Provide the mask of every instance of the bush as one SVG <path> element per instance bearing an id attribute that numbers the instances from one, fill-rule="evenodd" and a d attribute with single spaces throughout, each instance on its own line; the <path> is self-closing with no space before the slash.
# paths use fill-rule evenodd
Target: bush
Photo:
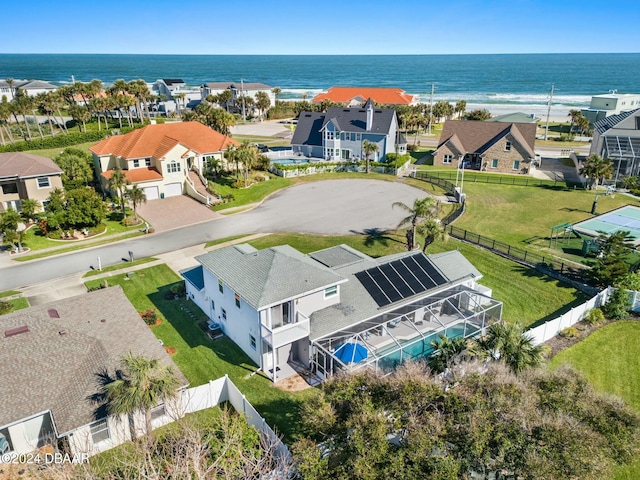
<path id="1" fill-rule="evenodd" d="M 579 332 L 576 327 L 568 327 L 561 331 L 559 335 L 562 337 L 571 339 L 572 338 L 577 338 L 580 336 Z"/>
<path id="2" fill-rule="evenodd" d="M 177 296 L 182 297 L 186 295 L 186 288 L 185 283 L 181 282 L 174 285 L 170 288 L 171 293 Z"/>
<path id="3" fill-rule="evenodd" d="M 626 290 L 618 288 L 613 293 L 602 309 L 606 317 L 613 320 L 618 320 L 628 318 L 628 309 L 631 301 L 629 293 Z"/>
<path id="4" fill-rule="evenodd" d="M 140 223 L 142 222 L 140 220 L 135 218 L 135 216 L 129 215 L 124 218 L 121 222 L 122 225 L 127 226 L 133 226 Z"/>
<path id="5" fill-rule="evenodd" d="M 149 325 L 154 325 L 157 321 L 157 314 L 155 309 L 149 309 L 144 312 L 140 314 L 142 318 L 148 326 Z"/>
<path id="6" fill-rule="evenodd" d="M 589 311 L 589 313 L 585 317 L 583 321 L 589 325 L 597 325 L 604 322 L 606 319 L 604 314 L 600 308 L 596 308 Z"/>
<path id="7" fill-rule="evenodd" d="M 13 310 L 13 306 L 10 302 L 4 301 L 0 301 L 0 315 L 3 315 L 9 313 Z"/>

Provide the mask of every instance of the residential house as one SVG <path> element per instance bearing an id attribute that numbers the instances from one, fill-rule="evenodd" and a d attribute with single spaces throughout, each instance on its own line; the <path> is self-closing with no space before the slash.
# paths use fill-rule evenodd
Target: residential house
<path id="1" fill-rule="evenodd" d="M 312 99 L 312 103 L 320 103 L 324 101 L 328 101 L 336 103 L 342 103 L 349 107 L 360 107 L 369 99 L 380 105 L 414 105 L 418 103 L 418 97 L 408 94 L 399 88 L 379 88 L 357 87 L 330 87 L 327 92 L 320 93 Z"/>
<path id="2" fill-rule="evenodd" d="M 158 79 L 153 83 L 148 85 L 150 92 L 155 95 L 164 97 L 160 102 L 161 110 L 165 113 L 169 113 L 187 108 L 193 108 L 199 104 L 201 100 L 201 92 L 200 88 L 189 88 L 182 79 Z"/>
<path id="3" fill-rule="evenodd" d="M 640 108 L 634 110 L 610 116 L 598 121 L 594 125 L 594 133 L 589 154 L 597 154 L 604 158 L 613 160 L 616 180 L 619 176 L 640 176 Z"/>
<path id="4" fill-rule="evenodd" d="M 467 168 L 491 172 L 510 173 L 528 173 L 533 166 L 535 159 L 534 146 L 537 123 L 514 123 L 471 121 L 449 121 L 445 122 L 437 149 L 433 153 L 433 166 L 450 166 L 454 168 Z"/>
<path id="5" fill-rule="evenodd" d="M 257 250 L 246 243 L 212 251 L 195 258 L 202 265 L 180 272 L 185 279 L 187 294 L 222 331 L 241 348 L 272 381 L 276 382 L 295 374 L 298 370 L 309 370 L 322 379 L 341 370 L 374 367 L 387 370 L 408 359 L 425 357 L 431 350 L 429 343 L 441 334 L 459 337 L 474 337 L 481 334 L 490 322 L 500 318 L 503 304 L 491 298 L 491 290 L 478 284 L 482 276 L 458 251 L 429 255 L 414 251 L 374 259 L 344 244 L 305 255 L 287 245 Z"/>
<path id="6" fill-rule="evenodd" d="M 370 98 L 363 108 L 358 107 L 352 108 L 330 107 L 326 113 L 310 112 L 304 111 L 300 113 L 295 131 L 291 143 L 293 151 L 297 154 L 334 161 L 356 161 L 365 159 L 365 153 L 362 147 L 365 139 L 377 145 L 378 149 L 370 156 L 370 160 L 384 162 L 387 154 L 396 152 L 402 154 L 406 153 L 406 141 L 403 135 L 399 132 L 397 116 L 394 110 L 376 108 Z"/>
<path id="7" fill-rule="evenodd" d="M 244 96 L 256 99 L 257 92 L 263 92 L 267 94 L 270 101 L 270 105 L 275 105 L 276 99 L 275 95 L 272 91 L 274 87 L 260 83 L 246 83 L 242 82 L 238 83 L 228 82 L 209 82 L 201 85 L 201 97 L 203 101 L 210 95 L 214 96 L 219 94 L 226 90 L 230 90 L 232 95 L 231 100 L 228 105 L 221 105 L 229 111 L 233 113 L 243 113 L 243 103 L 238 100 Z M 256 113 L 258 111 L 249 111 L 247 106 L 244 104 L 244 113 L 248 115 Z"/>
<path id="8" fill-rule="evenodd" d="M 29 96 L 34 97 L 41 93 L 47 93 L 55 90 L 59 87 L 44 81 L 36 80 L 14 80 L 12 86 L 4 80 L 0 80 L 0 101 L 4 96 L 8 102 L 9 101 L 13 100 L 18 89 L 22 89 Z"/>
<path id="9" fill-rule="evenodd" d="M 22 201 L 26 199 L 38 200 L 41 204 L 46 203 L 53 189 L 63 187 L 61 177 L 63 172 L 50 158 L 20 152 L 0 153 L 0 212 L 10 207 L 17 211 L 21 211 Z"/>
<path id="10" fill-rule="evenodd" d="M 202 173 L 207 169 L 207 163 L 215 159 L 222 160 L 224 151 L 231 145 L 240 145 L 235 141 L 198 122 L 192 121 L 149 125 L 126 134 L 111 136 L 92 146 L 90 150 L 93 154 L 95 169 L 104 190 L 108 190 L 108 182 L 116 166 L 123 170 L 128 181 L 132 184 L 138 185 L 145 193 L 147 200 L 152 200 L 179 195 L 186 193 L 202 203 L 209 204 L 210 200 L 202 190 Z"/>
<path id="11" fill-rule="evenodd" d="M 640 108 L 640 94 L 619 94 L 614 90 L 607 94 L 596 95 L 592 96 L 591 102 L 589 107 L 580 111 L 586 119 L 587 118 L 592 125 L 598 121 L 608 117 Z"/>
<path id="12" fill-rule="evenodd" d="M 130 354 L 159 359 L 162 365 L 173 367 L 184 389 L 188 383 L 152 332 L 126 297 L 120 287 L 112 287 L 0 316 L 0 365 L 0 435 L 9 451 L 24 454 L 49 445 L 65 445 L 70 455 L 93 454 L 113 447 L 131 438 L 131 432 L 144 433 L 144 414 L 133 415 L 131 426 L 127 415 L 107 415 L 104 405 L 91 400 L 99 391 L 100 379 L 105 374 L 114 375 L 123 357 Z M 181 396 L 152 410 L 152 424 L 154 428 L 170 422 L 180 409 Z"/>

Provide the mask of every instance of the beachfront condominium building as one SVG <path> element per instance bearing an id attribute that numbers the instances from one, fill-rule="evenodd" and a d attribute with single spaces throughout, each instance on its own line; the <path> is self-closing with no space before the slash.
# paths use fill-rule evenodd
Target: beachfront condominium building
<path id="1" fill-rule="evenodd" d="M 304 255 L 288 245 L 257 250 L 246 243 L 213 251 L 195 258 L 201 265 L 181 272 L 186 281 L 187 294 L 222 331 L 243 350 L 272 381 L 276 382 L 303 370 L 309 370 L 322 379 L 342 370 L 353 370 L 368 367 L 390 370 L 403 361 L 425 357 L 431 352 L 430 342 L 442 334 L 452 337 L 474 337 L 482 334 L 489 323 L 501 317 L 502 304 L 491 298 L 491 290 L 478 284 L 482 274 L 457 250 L 428 256 L 419 251 L 406 252 L 374 259 L 344 244 Z"/>
<path id="2" fill-rule="evenodd" d="M 447 120 L 444 125 L 438 147 L 433 153 L 433 166 L 446 166 L 454 168 L 465 168 L 490 172 L 511 173 L 517 174 L 528 173 L 534 167 L 535 157 L 534 148 L 537 123 L 514 123 L 471 121 L 459 121 Z"/>
<path id="3" fill-rule="evenodd" d="M 209 204 L 212 200 L 201 187 L 201 175 L 208 167 L 209 162 L 216 160 L 223 161 L 224 152 L 231 146 L 238 146 L 238 142 L 198 122 L 192 121 L 149 125 L 126 134 L 110 136 L 89 148 L 93 155 L 96 176 L 100 179 L 103 190 L 108 191 L 109 180 L 116 168 L 120 168 L 131 185 L 136 185 L 144 191 L 147 200 L 152 200 L 179 195 L 185 193 L 204 204 Z"/>
<path id="4" fill-rule="evenodd" d="M 583 109 L 581 111 L 584 117 L 587 118 L 592 126 L 596 122 L 610 116 L 633 110 L 640 108 L 640 94 L 619 94 L 612 90 L 609 94 L 593 95 L 589 108 Z"/>
<path id="5" fill-rule="evenodd" d="M 41 207 L 49 198 L 52 191 L 57 188 L 63 188 L 62 179 L 62 169 L 55 164 L 50 158 L 19 152 L 0 153 L 0 212 L 11 208 L 19 212 L 22 208 L 22 202 L 27 199 L 39 201 Z"/>
<path id="6" fill-rule="evenodd" d="M 295 131 L 291 143 L 294 153 L 301 155 L 333 161 L 356 161 L 365 160 L 366 154 L 363 145 L 366 139 L 377 146 L 377 150 L 370 154 L 370 161 L 386 162 L 386 155 L 390 153 L 406 154 L 407 141 L 399 131 L 397 117 L 394 109 L 381 109 L 375 107 L 370 98 L 363 107 L 346 108 L 338 107 L 330 107 L 326 113 L 304 111 L 300 113 Z"/>
<path id="7" fill-rule="evenodd" d="M 597 154 L 604 158 L 612 159 L 614 166 L 614 179 L 627 176 L 640 176 L 640 108 L 634 110 L 607 117 L 594 123 L 594 133 L 591 145 L 590 154 Z"/>

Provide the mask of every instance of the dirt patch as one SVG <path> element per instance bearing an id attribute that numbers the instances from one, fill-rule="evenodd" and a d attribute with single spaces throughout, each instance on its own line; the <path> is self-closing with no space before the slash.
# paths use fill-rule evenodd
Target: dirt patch
<path id="1" fill-rule="evenodd" d="M 164 346 L 165 351 L 170 355 L 172 355 L 176 353 L 176 347 Z"/>
<path id="2" fill-rule="evenodd" d="M 307 382 L 300 374 L 296 374 L 283 380 L 278 381 L 275 385 L 276 387 L 288 392 L 295 392 L 304 390 L 311 387 Z"/>

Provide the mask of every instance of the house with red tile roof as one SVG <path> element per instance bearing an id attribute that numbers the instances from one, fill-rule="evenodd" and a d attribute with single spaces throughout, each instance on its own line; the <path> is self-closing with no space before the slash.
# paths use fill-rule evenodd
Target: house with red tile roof
<path id="1" fill-rule="evenodd" d="M 537 123 L 518 123 L 467 121 L 462 121 L 446 121 L 443 128 L 438 147 L 433 153 L 433 166 L 442 166 L 461 167 L 490 172 L 511 173 L 529 173 L 535 158 L 534 146 Z"/>
<path id="2" fill-rule="evenodd" d="M 357 87 L 330 87 L 327 92 L 319 94 L 311 100 L 315 103 L 326 101 L 339 103 L 343 103 L 350 107 L 355 106 L 362 106 L 370 97 L 376 104 L 387 105 L 412 105 L 418 102 L 417 96 L 410 95 L 398 88 L 379 88 Z"/>
<path id="3" fill-rule="evenodd" d="M 104 190 L 107 191 L 108 182 L 117 166 L 123 170 L 126 178 L 132 184 L 138 185 L 145 193 L 147 200 L 152 200 L 179 195 L 186 193 L 202 203 L 209 204 L 211 199 L 206 196 L 199 178 L 213 159 L 223 160 L 223 153 L 231 146 L 238 146 L 238 142 L 198 122 L 178 122 L 145 126 L 127 134 L 111 136 L 90 147 L 94 160 L 94 167 Z"/>

